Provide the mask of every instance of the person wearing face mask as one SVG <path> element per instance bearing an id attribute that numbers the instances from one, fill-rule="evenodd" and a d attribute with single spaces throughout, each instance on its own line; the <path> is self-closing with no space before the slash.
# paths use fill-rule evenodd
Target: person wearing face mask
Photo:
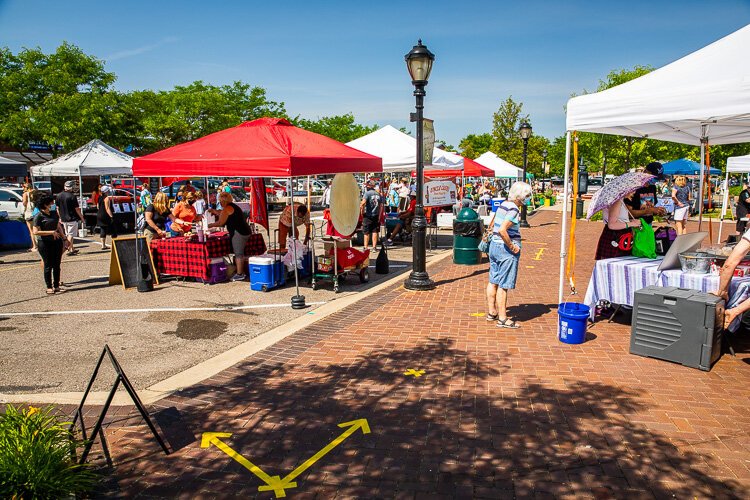
<path id="1" fill-rule="evenodd" d="M 645 167 L 644 172 L 651 174 L 655 176 L 647 185 L 635 191 L 631 197 L 623 200 L 633 218 L 638 219 L 642 218 L 650 225 L 653 223 L 654 215 L 662 216 L 666 214 L 666 210 L 662 207 L 656 207 L 657 195 L 656 182 L 663 179 L 663 167 L 661 163 L 657 162 L 651 162 Z"/>
<path id="2" fill-rule="evenodd" d="M 62 257 L 66 242 L 54 204 L 54 198 L 50 195 L 44 195 L 36 202 L 40 212 L 33 218 L 32 231 L 37 243 L 37 247 L 43 262 L 44 278 L 47 289 L 46 293 L 50 295 L 64 291 L 60 285 L 60 270 Z"/>
<path id="3" fill-rule="evenodd" d="M 171 230 L 173 235 L 183 234 L 191 230 L 191 223 L 201 219 L 193 206 L 196 200 L 196 196 L 194 192 L 186 191 L 182 200 L 176 204 L 172 212 L 174 219 L 171 225 Z"/>

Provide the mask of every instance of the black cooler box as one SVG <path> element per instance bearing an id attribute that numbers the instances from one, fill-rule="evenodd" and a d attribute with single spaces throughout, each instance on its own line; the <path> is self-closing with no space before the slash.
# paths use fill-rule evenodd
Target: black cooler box
<path id="1" fill-rule="evenodd" d="M 721 355 L 721 346 L 725 304 L 723 299 L 717 296 L 693 290 L 674 287 L 649 286 L 635 292 L 634 308 L 631 332 L 630 353 L 674 362 L 706 371 L 710 370 L 711 366 Z"/>

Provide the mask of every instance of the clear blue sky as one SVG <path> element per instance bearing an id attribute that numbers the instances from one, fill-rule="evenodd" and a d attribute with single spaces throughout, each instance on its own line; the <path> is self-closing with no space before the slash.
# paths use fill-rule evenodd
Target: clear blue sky
<path id="1" fill-rule="evenodd" d="M 285 103 L 289 114 L 311 118 L 353 112 L 360 123 L 412 127 L 407 118 L 415 102 L 403 58 L 420 37 L 437 57 L 427 90 L 425 116 L 435 119 L 436 136 L 456 146 L 464 135 L 491 131 L 492 114 L 509 94 L 531 115 L 534 132 L 551 138 L 564 133 L 564 106 L 571 93 L 593 88 L 610 70 L 644 64 L 660 67 L 750 23 L 750 0 L 694 1 L 629 0 L 616 2 L 552 1 L 485 2 L 407 1 L 200 1 L 74 1 L 0 0 L 0 44 L 15 49 L 38 46 L 49 52 L 65 40 L 106 61 L 106 68 L 116 73 L 118 89 L 166 89 L 198 79 L 218 85 L 238 80 L 267 88 L 270 98 Z"/>

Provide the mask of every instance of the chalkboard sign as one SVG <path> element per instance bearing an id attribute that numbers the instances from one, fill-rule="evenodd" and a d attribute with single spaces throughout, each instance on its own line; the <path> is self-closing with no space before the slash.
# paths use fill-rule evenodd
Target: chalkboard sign
<path id="1" fill-rule="evenodd" d="M 122 284 L 125 289 L 138 286 L 138 270 L 136 258 L 136 242 L 140 245 L 139 251 L 143 268 L 143 274 L 144 278 L 152 277 L 155 284 L 159 284 L 151 252 L 147 245 L 145 237 L 138 237 L 137 241 L 135 236 L 127 236 L 113 239 L 110 263 L 109 285 Z"/>

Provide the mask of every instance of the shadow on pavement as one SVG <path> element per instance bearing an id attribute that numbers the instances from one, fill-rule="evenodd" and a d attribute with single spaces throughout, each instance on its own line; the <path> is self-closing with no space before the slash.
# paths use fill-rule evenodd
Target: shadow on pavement
<path id="1" fill-rule="evenodd" d="M 647 394 L 602 383 L 576 382 L 561 388 L 533 382 L 514 384 L 504 378 L 513 357 L 503 353 L 477 356 L 457 348 L 451 340 L 435 338 L 409 349 L 382 348 L 340 364 L 284 365 L 248 361 L 235 367 L 240 376 L 226 377 L 220 385 L 196 385 L 163 402 L 181 407 L 181 417 L 190 429 L 182 434 L 199 436 L 206 431 L 232 433 L 223 441 L 269 474 L 284 476 L 342 433 L 339 423 L 366 418 L 372 430 L 370 434 L 355 433 L 295 480 L 299 485 L 288 494 L 378 498 L 421 492 L 426 496 L 513 496 L 593 494 L 597 497 L 741 497 L 746 494 L 736 481 L 715 479 L 711 474 L 711 459 L 675 445 L 670 439 L 633 421 L 633 415 L 646 410 Z M 200 450 L 198 441 L 168 457 L 151 455 L 156 444 L 120 450 L 113 457 L 116 466 L 108 494 L 137 494 L 173 497 L 181 493 L 213 492 L 218 495 L 273 497 L 272 493 L 257 493 L 262 482 L 215 447 Z M 427 371 L 420 379 L 403 375 L 409 367 Z M 206 402 L 202 407 L 193 406 L 196 400 Z"/>

